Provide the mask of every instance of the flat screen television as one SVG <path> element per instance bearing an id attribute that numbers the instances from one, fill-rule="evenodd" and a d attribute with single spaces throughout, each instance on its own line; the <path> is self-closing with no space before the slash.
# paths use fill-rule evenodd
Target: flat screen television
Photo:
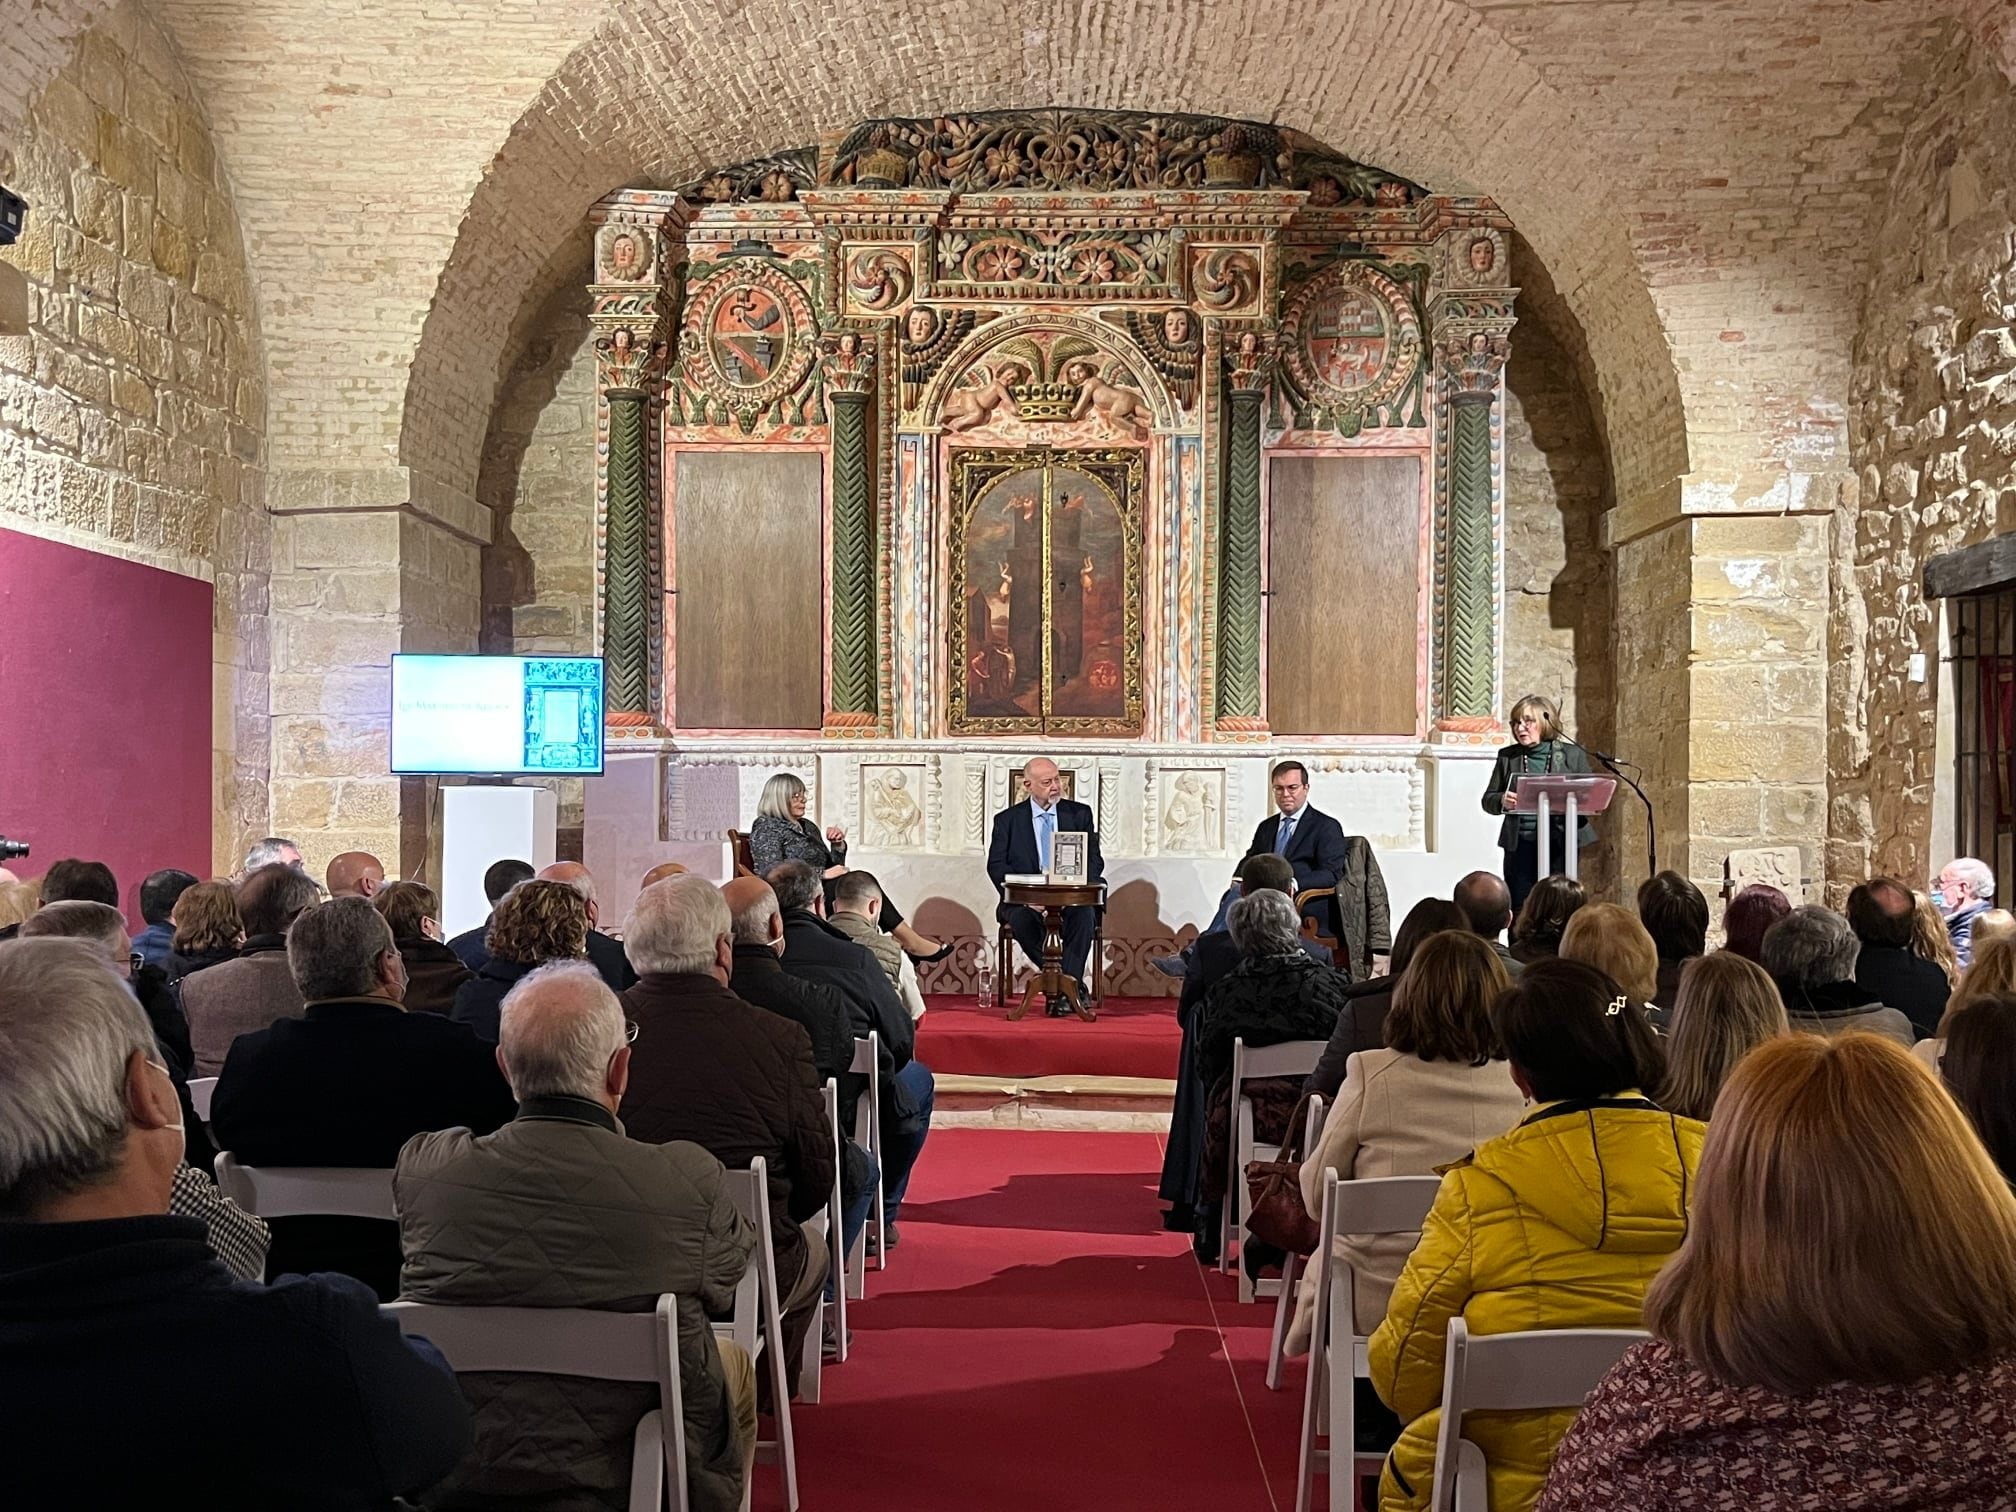
<path id="1" fill-rule="evenodd" d="M 391 771 L 397 774 L 506 774 L 591 775 L 603 772 L 604 664 L 599 657 L 397 654 L 392 658 Z"/>

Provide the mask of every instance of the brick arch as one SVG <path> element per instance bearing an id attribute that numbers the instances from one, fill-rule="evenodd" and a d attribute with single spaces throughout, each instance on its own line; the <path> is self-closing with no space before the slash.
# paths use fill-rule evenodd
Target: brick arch
<path id="1" fill-rule="evenodd" d="M 449 488 L 473 493 L 495 381 L 505 363 L 518 293 L 543 289 L 542 270 L 597 196 L 623 184 L 683 182 L 708 166 L 811 140 L 866 116 L 1057 104 L 1266 116 L 1438 191 L 1493 195 L 1549 268 L 1584 331 L 1611 437 L 1620 499 L 1664 495 L 1689 468 L 1685 405 L 1669 340 L 1624 222 L 1566 104 L 1506 40 L 1454 0 L 1417 0 L 1372 16 L 1355 32 L 1306 11 L 1271 20 L 1240 0 L 1198 0 L 1172 14 L 1160 0 L 1088 0 L 1051 6 L 1045 26 L 1032 24 L 1028 7 L 997 0 L 953 14 L 937 0 L 837 4 L 810 35 L 789 0 L 752 0 L 735 28 L 681 27 L 674 16 L 637 14 L 579 48 L 521 117 L 474 193 L 422 324 L 409 375 L 399 445 L 403 462 Z M 931 46 L 881 47 L 880 37 L 932 38 Z"/>

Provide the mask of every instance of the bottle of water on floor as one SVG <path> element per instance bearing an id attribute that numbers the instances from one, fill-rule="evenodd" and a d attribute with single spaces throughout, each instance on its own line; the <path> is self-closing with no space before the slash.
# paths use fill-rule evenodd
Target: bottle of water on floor
<path id="1" fill-rule="evenodd" d="M 994 978 L 993 965 L 983 945 L 976 960 L 975 974 L 976 984 L 976 1005 L 982 1011 L 990 1011 L 994 1006 Z"/>

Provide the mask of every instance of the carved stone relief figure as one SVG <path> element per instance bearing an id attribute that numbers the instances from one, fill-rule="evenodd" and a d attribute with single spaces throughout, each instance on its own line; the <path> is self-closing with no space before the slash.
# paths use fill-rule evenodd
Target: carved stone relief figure
<path id="1" fill-rule="evenodd" d="M 920 778 L 924 768 L 895 766 L 879 767 L 865 766 L 861 769 L 864 839 L 868 847 L 876 849 L 901 849 L 918 847 L 922 842 L 923 810 L 912 788 L 913 777 Z"/>
<path id="2" fill-rule="evenodd" d="M 1161 851 L 1166 854 L 1204 854 L 1217 851 L 1222 845 L 1222 772 L 1182 771 L 1176 776 L 1161 815 Z"/>
<path id="3" fill-rule="evenodd" d="M 942 421 L 947 432 L 959 433 L 976 429 L 988 423 L 997 409 L 1006 406 L 1007 414 L 1012 417 L 1017 413 L 1015 401 L 1009 392 L 1010 386 L 1026 381 L 1029 370 L 1022 364 L 1013 360 L 1002 363 L 998 369 L 985 364 L 978 365 L 967 384 L 948 396 L 942 409 Z"/>
<path id="4" fill-rule="evenodd" d="M 1201 328 L 1197 317 L 1188 309 L 1177 305 L 1161 312 L 1126 311 L 1121 323 L 1181 407 L 1189 410 L 1195 404 L 1202 349 Z"/>
<path id="5" fill-rule="evenodd" d="M 1079 385 L 1079 396 L 1071 415 L 1074 421 L 1083 419 L 1089 413 L 1123 436 L 1138 440 L 1145 439 L 1149 432 L 1146 402 L 1139 392 L 1110 383 L 1091 361 L 1079 360 L 1071 363 L 1064 372 L 1065 381 Z"/>
<path id="6" fill-rule="evenodd" d="M 971 310 L 962 310 L 945 315 L 928 306 L 913 305 L 905 315 L 900 353 L 900 375 L 903 389 L 902 402 L 905 409 L 915 408 L 926 386 L 977 323 L 977 314 Z"/>

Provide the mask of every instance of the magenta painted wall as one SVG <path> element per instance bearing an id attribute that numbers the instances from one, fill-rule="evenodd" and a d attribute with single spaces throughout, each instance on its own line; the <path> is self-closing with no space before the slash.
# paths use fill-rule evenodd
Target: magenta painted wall
<path id="1" fill-rule="evenodd" d="M 0 530 L 0 835 L 32 843 L 32 856 L 6 864 L 20 876 L 35 876 L 66 855 L 104 860 L 117 875 L 130 926 L 139 929 L 138 884 L 151 870 L 174 865 L 206 878 L 211 870 L 212 588 L 205 582 L 12 531 Z"/>

